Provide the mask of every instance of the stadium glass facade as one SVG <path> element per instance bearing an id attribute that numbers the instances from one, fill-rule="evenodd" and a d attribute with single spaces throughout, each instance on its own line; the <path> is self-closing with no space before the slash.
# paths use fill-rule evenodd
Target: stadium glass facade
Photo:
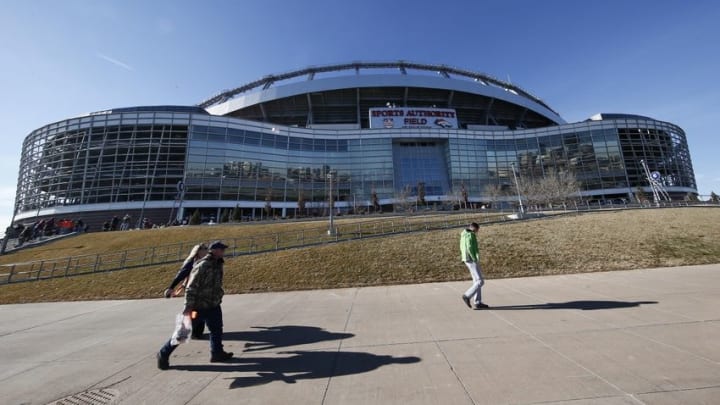
<path id="1" fill-rule="evenodd" d="M 322 214 L 328 205 L 329 188 L 332 183 L 335 208 L 342 211 L 368 210 L 375 200 L 387 210 L 400 198 L 417 195 L 422 184 L 427 202 L 439 204 L 454 199 L 462 189 L 472 203 L 489 201 L 486 191 L 491 184 L 510 190 L 513 183 L 513 164 L 519 177 L 540 177 L 550 169 L 573 172 L 580 185 L 576 197 L 587 199 L 632 198 L 638 186 L 650 191 L 640 161 L 661 174 L 663 185 L 673 198 L 681 199 L 697 191 L 684 131 L 676 125 L 639 116 L 617 114 L 600 116 L 584 122 L 512 129 L 467 126 L 456 128 L 366 128 L 364 124 L 348 128 L 301 127 L 212 114 L 200 107 L 164 107 L 117 108 L 51 124 L 32 132 L 24 141 L 16 199 L 16 218 L 24 222 L 43 217 L 80 217 L 99 212 L 106 216 L 132 213 L 155 212 L 154 223 L 164 223 L 170 218 L 184 218 L 197 209 L 216 219 L 222 210 L 240 206 L 244 216 L 260 218 L 270 210 L 277 216 Z"/>

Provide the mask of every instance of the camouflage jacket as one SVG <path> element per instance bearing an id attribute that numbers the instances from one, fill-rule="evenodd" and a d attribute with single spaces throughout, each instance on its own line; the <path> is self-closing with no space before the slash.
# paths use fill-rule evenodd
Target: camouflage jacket
<path id="1" fill-rule="evenodd" d="M 204 309 L 216 307 L 221 304 L 224 291 L 222 287 L 223 279 L 223 265 L 224 261 L 222 258 L 216 259 L 210 253 L 194 265 L 187 284 L 185 298 L 185 307 L 189 309 Z"/>

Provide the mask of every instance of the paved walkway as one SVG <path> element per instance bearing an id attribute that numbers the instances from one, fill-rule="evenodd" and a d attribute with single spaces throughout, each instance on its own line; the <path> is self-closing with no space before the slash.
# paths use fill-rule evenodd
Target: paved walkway
<path id="1" fill-rule="evenodd" d="M 463 282 L 227 296 L 224 305 L 227 350 L 236 352 L 237 360 L 230 364 L 208 363 L 207 341 L 192 341 L 175 350 L 169 371 L 157 370 L 154 355 L 172 330 L 174 314 L 182 307 L 181 299 L 56 303 L 0 306 L 0 401 L 4 404 L 45 404 L 67 396 L 94 398 L 97 404 L 445 404 L 720 404 L 720 265 L 487 281 L 484 292 L 492 310 L 470 311 L 459 298 L 469 283 Z"/>

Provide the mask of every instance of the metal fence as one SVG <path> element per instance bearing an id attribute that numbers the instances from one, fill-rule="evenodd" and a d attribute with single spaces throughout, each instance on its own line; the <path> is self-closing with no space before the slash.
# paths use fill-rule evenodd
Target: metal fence
<path id="1" fill-rule="evenodd" d="M 333 233 L 327 227 L 323 226 L 299 230 L 229 239 L 223 239 L 227 245 L 226 256 L 231 257 L 352 240 L 412 232 L 446 229 L 463 226 L 472 221 L 486 224 L 512 221 L 505 213 L 487 210 L 455 214 L 399 217 L 395 216 L 379 220 L 342 223 L 337 222 Z M 130 249 L 114 253 L 96 254 L 0 265 L 0 285 L 5 284 L 111 271 L 180 262 L 185 259 L 191 249 L 199 241 L 190 241 L 147 248 Z M 662 208 L 688 206 L 687 203 L 666 204 L 661 207 L 633 205 L 577 205 L 554 211 L 543 210 L 542 215 L 577 214 L 591 211 L 606 210 Z M 530 212 L 525 218 L 540 218 L 536 213 Z"/>
<path id="2" fill-rule="evenodd" d="M 337 223 L 332 233 L 327 227 L 318 227 L 285 232 L 259 235 L 222 240 L 229 246 L 226 250 L 226 256 L 231 257 L 352 240 L 411 232 L 444 229 L 466 225 L 470 220 L 484 223 L 510 221 L 503 213 L 488 212 L 483 214 L 469 213 L 439 216 L 423 216 L 393 217 L 380 220 L 345 223 Z M 69 257 L 0 265 L 0 284 L 5 284 L 104 272 L 178 262 L 184 260 L 198 240 L 146 248 L 131 249 L 113 253 L 107 253 Z"/>

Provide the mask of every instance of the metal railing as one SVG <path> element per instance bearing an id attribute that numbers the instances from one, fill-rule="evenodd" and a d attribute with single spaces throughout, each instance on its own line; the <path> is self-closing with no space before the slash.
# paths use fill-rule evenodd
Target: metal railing
<path id="1" fill-rule="evenodd" d="M 336 224 L 334 232 L 330 233 L 327 226 L 277 233 L 256 235 L 240 238 L 226 238 L 222 240 L 229 246 L 225 256 L 232 257 L 288 249 L 410 232 L 444 229 L 466 225 L 472 216 L 472 221 L 484 223 L 510 221 L 503 213 L 488 212 L 484 214 L 470 213 L 436 216 L 393 217 L 381 220 Z M 184 260 L 198 240 L 146 248 L 130 249 L 118 252 L 76 256 L 0 265 L 0 285 L 5 284 L 120 270 L 161 264 L 176 263 Z"/>
<path id="2" fill-rule="evenodd" d="M 472 221 L 484 224 L 514 222 L 503 211 L 483 210 L 456 214 L 419 216 L 391 217 L 379 220 L 336 224 L 334 232 L 330 233 L 327 226 L 317 227 L 279 233 L 257 235 L 240 238 L 223 239 L 228 246 L 226 256 L 231 257 L 352 240 L 412 232 L 446 229 L 463 226 Z M 198 240 L 146 248 L 130 249 L 118 252 L 76 256 L 0 265 L 0 285 L 5 284 L 120 270 L 147 266 L 182 262 Z M 648 209 L 657 207 L 636 205 L 594 206 L 588 204 L 562 208 L 557 210 L 543 210 L 542 214 L 571 215 L 602 210 L 635 209 Z M 685 204 L 667 204 L 659 208 L 689 206 Z M 525 218 L 539 218 L 530 211 Z"/>

